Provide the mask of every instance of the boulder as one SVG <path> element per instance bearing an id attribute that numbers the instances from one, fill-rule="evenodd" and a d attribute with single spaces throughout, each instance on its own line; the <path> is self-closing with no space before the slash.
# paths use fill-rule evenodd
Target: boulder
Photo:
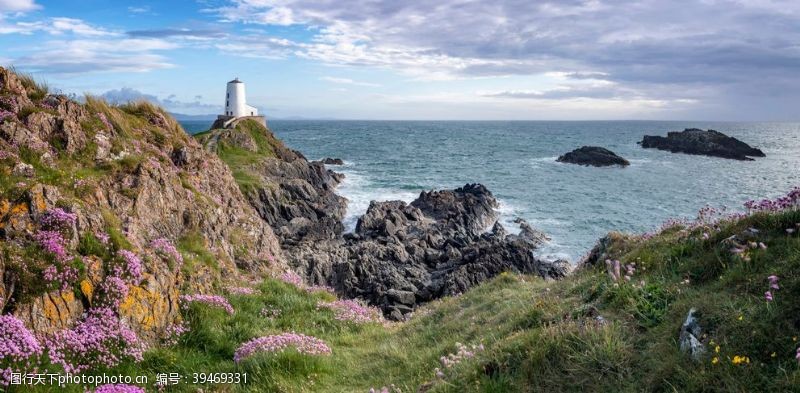
<path id="1" fill-rule="evenodd" d="M 328 165 L 334 165 L 339 166 L 344 165 L 344 161 L 342 159 L 338 158 L 323 158 L 325 159 L 318 161 L 323 164 Z"/>
<path id="2" fill-rule="evenodd" d="M 560 156 L 557 160 L 558 162 L 569 163 L 587 166 L 595 166 L 597 167 L 618 165 L 623 167 L 630 165 L 629 161 L 621 157 L 609 150 L 601 147 L 591 146 L 584 146 Z"/>
<path id="3" fill-rule="evenodd" d="M 697 315 L 696 309 L 692 308 L 688 313 L 686 319 L 681 327 L 679 338 L 680 351 L 689 354 L 694 361 L 700 361 L 702 356 L 705 352 L 705 348 L 703 343 L 700 340 L 702 332 Z"/>
<path id="4" fill-rule="evenodd" d="M 746 143 L 717 131 L 711 130 L 706 131 L 695 128 L 689 128 L 679 132 L 669 132 L 667 137 L 646 135 L 639 144 L 644 148 L 656 148 L 656 149 L 695 155 L 704 155 L 739 160 L 752 161 L 754 157 L 765 157 L 764 153 L 759 149 L 751 147 Z"/>

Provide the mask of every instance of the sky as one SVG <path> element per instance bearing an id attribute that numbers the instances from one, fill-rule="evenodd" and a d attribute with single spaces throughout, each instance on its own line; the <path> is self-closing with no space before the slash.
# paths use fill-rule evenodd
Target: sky
<path id="1" fill-rule="evenodd" d="M 270 118 L 405 119 L 436 120 L 681 120 L 800 121 L 800 0 L 668 0 L 632 1 L 610 0 L 498 0 L 486 1 L 444 0 L 244 0 L 94 1 L 0 0 L 0 63 L 31 74 L 64 93 L 100 95 L 115 103 L 147 98 L 178 114 L 222 114 L 226 82 L 237 76 L 246 83 L 248 102 Z"/>

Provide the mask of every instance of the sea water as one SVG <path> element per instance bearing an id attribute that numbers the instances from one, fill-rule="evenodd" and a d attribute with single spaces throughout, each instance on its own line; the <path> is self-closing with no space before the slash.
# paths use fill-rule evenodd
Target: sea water
<path id="1" fill-rule="evenodd" d="M 800 182 L 800 123 L 746 123 L 679 121 L 513 121 L 284 121 L 272 120 L 268 125 L 288 146 L 301 152 L 311 160 L 327 157 L 342 158 L 346 165 L 331 168 L 347 175 L 337 192 L 349 200 L 345 225 L 351 231 L 372 200 L 414 200 L 422 190 L 455 188 L 468 183 L 481 183 L 488 187 L 499 201 L 500 222 L 511 232 L 517 231 L 512 219 L 520 216 L 553 238 L 540 252 L 545 257 L 560 257 L 575 261 L 589 249 L 599 237 L 612 230 L 638 233 L 652 230 L 669 218 L 694 218 L 699 209 L 707 205 L 741 210 L 745 200 L 782 195 Z M 749 162 L 644 149 L 636 144 L 645 135 L 660 135 L 690 127 L 718 130 L 763 150 L 768 157 Z M 629 167 L 587 167 L 555 162 L 558 156 L 583 145 L 606 147 L 632 162 Z M 211 124 L 188 122 L 183 125 L 190 132 L 203 130 Z"/>

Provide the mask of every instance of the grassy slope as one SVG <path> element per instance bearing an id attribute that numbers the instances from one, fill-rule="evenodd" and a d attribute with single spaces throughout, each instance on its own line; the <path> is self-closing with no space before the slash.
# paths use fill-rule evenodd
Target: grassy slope
<path id="1" fill-rule="evenodd" d="M 253 120 L 248 119 L 236 124 L 235 132 L 243 133 L 255 142 L 256 151 L 251 151 L 224 141 L 219 142 L 216 153 L 231 169 L 235 179 L 243 191 L 252 187 L 264 186 L 258 166 L 269 158 L 276 156 L 276 150 L 285 149 L 281 141 L 277 139 L 260 124 Z M 210 130 L 201 133 L 195 134 L 194 137 L 202 140 L 215 130 Z"/>
<path id="2" fill-rule="evenodd" d="M 458 297 L 443 299 L 424 307 L 410 322 L 391 325 L 355 325 L 335 320 L 329 311 L 316 309 L 317 301 L 331 298 L 326 294 L 310 294 L 279 281 L 268 280 L 258 286 L 258 295 L 230 297 L 237 313 L 233 316 L 202 306 L 193 306 L 186 314 L 192 329 L 176 346 L 149 351 L 144 362 L 115 370 L 132 374 L 166 372 L 241 371 L 249 374 L 250 384 L 245 387 L 216 385 L 212 391 L 361 392 L 394 384 L 404 392 L 414 392 L 427 381 L 432 392 L 643 391 L 797 391 L 800 374 L 795 356 L 800 323 L 800 237 L 784 232 L 800 221 L 800 211 L 778 214 L 760 214 L 725 225 L 708 240 L 701 240 L 703 228 L 683 232 L 675 227 L 647 241 L 618 237 L 611 248 L 623 263 L 636 261 L 639 267 L 631 283 L 614 284 L 603 267 L 583 269 L 561 282 L 547 282 L 534 277 L 505 274 Z M 231 360 L 236 347 L 249 338 L 291 330 L 323 338 L 334 350 L 330 357 L 308 357 L 289 352 L 277 355 L 259 355 L 236 366 Z M 677 339 L 680 326 L 691 306 L 698 309 L 705 332 L 703 340 L 709 351 L 698 364 L 679 351 Z M 751 227 L 759 229 L 757 241 L 764 241 L 768 249 L 750 251 L 749 262 L 731 254 L 722 240 Z M 443 380 L 433 378 L 440 357 L 456 351 L 455 343 L 484 344 L 487 350 L 447 370 Z M 768 286 L 766 276 L 778 274 L 782 288 L 775 293 L 775 302 L 767 303 L 762 295 Z M 282 309 L 281 316 L 271 321 L 258 314 L 265 305 Z M 733 365 L 732 358 L 737 355 L 750 357 L 750 364 Z M 199 386 L 182 385 L 178 390 L 192 391 Z M 607 321 L 599 324 L 594 316 L 600 315 Z"/>

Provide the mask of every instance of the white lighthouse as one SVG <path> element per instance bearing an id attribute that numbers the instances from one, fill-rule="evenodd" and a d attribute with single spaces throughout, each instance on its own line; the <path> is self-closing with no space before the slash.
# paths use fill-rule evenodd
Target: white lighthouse
<path id="1" fill-rule="evenodd" d="M 246 104 L 245 84 L 237 78 L 227 83 L 226 101 L 225 110 L 225 115 L 234 117 L 251 116 L 258 116 L 258 109 Z"/>
<path id="2" fill-rule="evenodd" d="M 249 118 L 255 120 L 264 125 L 266 125 L 265 117 L 258 115 L 258 109 L 246 103 L 245 85 L 238 77 L 227 83 L 225 103 L 225 111 L 223 115 L 219 115 L 214 128 L 232 128 L 241 120 Z"/>

